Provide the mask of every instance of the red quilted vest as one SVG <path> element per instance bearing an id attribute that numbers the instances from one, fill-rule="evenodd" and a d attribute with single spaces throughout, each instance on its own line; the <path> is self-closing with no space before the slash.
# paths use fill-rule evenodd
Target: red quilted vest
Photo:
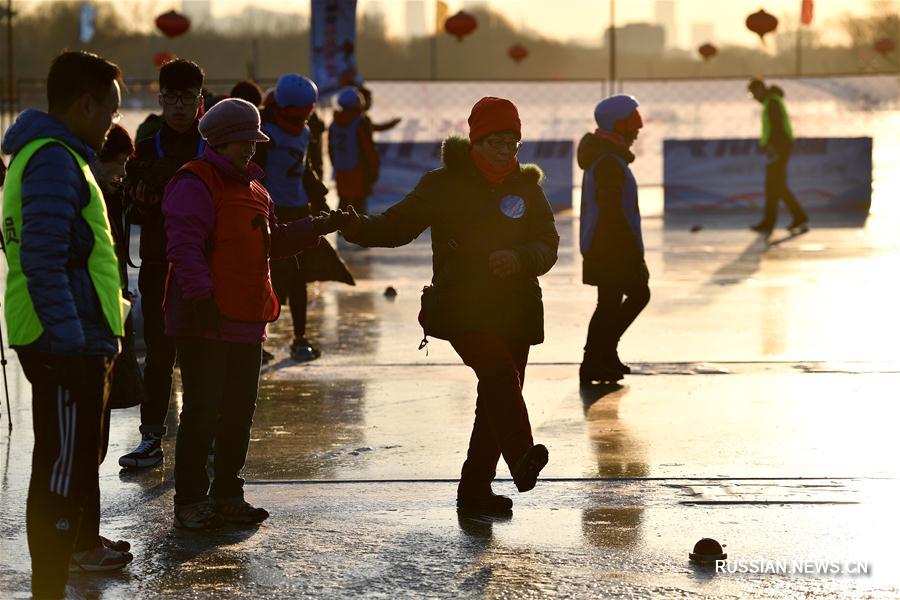
<path id="1" fill-rule="evenodd" d="M 215 291 L 215 299 L 221 313 L 230 320 L 254 322 L 271 322 L 279 317 L 280 306 L 272 287 L 269 262 L 270 234 L 269 224 L 270 196 L 264 187 L 255 180 L 248 183 L 226 175 L 205 159 L 196 159 L 184 165 L 179 171 L 191 173 L 201 179 L 211 194 L 215 208 L 216 222 L 207 256 Z"/>

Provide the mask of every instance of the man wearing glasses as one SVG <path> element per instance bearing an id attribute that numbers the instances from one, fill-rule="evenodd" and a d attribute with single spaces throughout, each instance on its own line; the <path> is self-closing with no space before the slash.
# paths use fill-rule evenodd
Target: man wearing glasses
<path id="1" fill-rule="evenodd" d="M 98 468 L 106 452 L 108 437 L 108 381 L 114 357 L 119 353 L 125 310 L 120 274 L 100 187 L 93 174 L 94 153 L 100 150 L 116 117 L 121 97 L 119 67 L 96 55 L 83 52 L 64 52 L 53 61 L 47 79 L 48 112 L 25 110 L 3 138 L 2 151 L 13 155 L 4 191 L 2 219 L 9 268 L 4 306 L 10 346 L 14 348 L 32 388 L 34 447 L 26 516 L 28 544 L 32 563 L 32 589 L 34 598 L 64 598 L 69 566 L 99 571 L 122 568 L 132 560 L 127 542 L 112 542 L 99 536 L 100 502 Z"/>
<path id="2" fill-rule="evenodd" d="M 350 223 L 341 230 L 347 240 L 366 247 L 396 247 L 409 243 L 431 227 L 433 255 L 433 285 L 424 293 L 420 319 L 426 334 L 446 339 L 478 378 L 475 419 L 457 493 L 457 507 L 461 513 L 496 514 L 509 513 L 513 503 L 508 497 L 493 494 L 491 486 L 500 457 L 504 457 L 519 492 L 533 490 L 539 473 L 548 462 L 547 447 L 534 443 L 522 389 L 530 346 L 542 343 L 544 337 L 542 297 L 538 279 L 556 263 L 559 240 L 552 211 L 540 185 L 542 173 L 536 165 L 520 165 L 516 157 L 521 138 L 521 124 L 515 104 L 505 98 L 485 97 L 470 110 L 468 139 L 449 137 L 442 146 L 443 167 L 425 174 L 412 192 L 382 215 L 359 217 L 351 205 Z"/>
<path id="3" fill-rule="evenodd" d="M 205 75 L 198 65 L 188 60 L 178 59 L 164 65 L 159 72 L 159 103 L 162 108 L 164 122 L 160 130 L 150 137 L 138 141 L 135 153 L 126 164 L 125 194 L 126 214 L 128 221 L 141 225 L 139 286 L 146 350 L 144 377 L 147 393 L 141 405 L 141 441 L 133 451 L 121 457 L 118 464 L 125 468 L 145 468 L 160 464 L 163 459 L 161 441 L 166 432 L 165 423 L 171 391 L 176 352 L 175 340 L 165 335 L 162 304 L 168 267 L 161 201 L 165 185 L 182 165 L 202 154 L 204 145 L 198 130 L 198 120 L 202 111 L 201 90 Z"/>

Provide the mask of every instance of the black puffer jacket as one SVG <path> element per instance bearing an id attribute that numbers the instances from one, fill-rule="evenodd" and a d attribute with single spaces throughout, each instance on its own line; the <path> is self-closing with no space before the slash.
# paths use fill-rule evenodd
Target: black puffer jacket
<path id="1" fill-rule="evenodd" d="M 542 343 L 544 337 L 542 296 L 537 277 L 549 271 L 556 261 L 559 240 L 552 211 L 540 185 L 542 173 L 537 165 L 525 165 L 495 187 L 481 175 L 470 156 L 471 145 L 465 138 L 451 137 L 444 141 L 442 149 L 443 167 L 425 174 L 412 192 L 382 215 L 363 217 L 362 228 L 349 240 L 364 246 L 397 247 L 410 242 L 431 226 L 434 282 L 442 298 L 441 318 L 450 330 L 461 333 L 469 332 L 492 333 L 534 344 Z M 517 253 L 522 269 L 517 275 L 502 279 L 492 274 L 488 266 L 488 257 L 493 251 L 511 249 Z"/>
<path id="2" fill-rule="evenodd" d="M 167 264 L 164 222 L 161 206 L 161 200 L 166 183 L 177 172 L 179 168 L 197 156 L 201 149 L 201 138 L 196 121 L 191 129 L 183 133 L 178 133 L 164 123 L 160 130 L 160 141 L 164 155 L 160 157 L 157 151 L 155 134 L 138 142 L 135 153 L 131 156 L 126 164 L 124 207 L 126 215 L 130 223 L 141 225 L 140 244 L 140 257 L 144 263 L 162 265 Z M 132 200 L 138 183 L 143 181 L 149 194 L 156 194 L 160 200 L 152 204 L 140 205 Z"/>
<path id="3" fill-rule="evenodd" d="M 631 282 L 646 282 L 649 277 L 641 248 L 624 212 L 621 199 L 625 178 L 625 172 L 621 164 L 609 155 L 594 167 L 594 176 L 597 183 L 597 192 L 594 200 L 601 208 L 601 217 L 594 232 L 592 244 L 583 257 L 583 283 L 590 285 L 626 285 Z M 583 170 L 589 169 L 603 153 L 616 154 L 628 163 L 634 162 L 635 156 L 629 150 L 592 134 L 586 134 L 580 141 L 577 151 L 578 166 Z"/>

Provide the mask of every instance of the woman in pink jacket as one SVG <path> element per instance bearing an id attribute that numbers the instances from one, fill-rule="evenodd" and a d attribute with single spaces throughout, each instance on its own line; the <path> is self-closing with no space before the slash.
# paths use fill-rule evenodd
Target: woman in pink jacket
<path id="1" fill-rule="evenodd" d="M 176 445 L 175 472 L 176 487 L 174 523 L 178 527 L 194 529 L 210 528 L 224 521 L 255 525 L 268 517 L 268 512 L 244 501 L 241 471 L 245 461 L 258 388 L 262 343 L 266 337 L 266 323 L 276 320 L 281 309 L 271 285 L 270 258 L 289 257 L 317 244 L 320 236 L 339 228 L 346 214 L 338 211 L 281 225 L 277 222 L 271 197 L 259 181 L 264 171 L 251 161 L 257 143 L 269 140 L 260 130 L 260 117 L 256 107 L 241 99 L 226 99 L 215 105 L 201 120 L 198 129 L 208 144 L 202 157 L 184 165 L 168 185 L 163 199 L 169 268 L 165 302 L 166 334 L 176 338 L 183 388 L 183 403 Z M 215 477 L 210 485 L 205 464 L 212 439 L 216 438 Z"/>

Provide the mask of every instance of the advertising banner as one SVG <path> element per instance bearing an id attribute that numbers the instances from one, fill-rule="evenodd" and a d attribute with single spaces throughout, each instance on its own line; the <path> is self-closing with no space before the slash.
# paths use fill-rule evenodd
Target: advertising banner
<path id="1" fill-rule="evenodd" d="M 311 77 L 316 82 L 321 96 L 325 97 L 352 83 L 362 83 L 357 71 L 355 55 L 356 33 L 356 0 L 311 0 Z"/>
<path id="2" fill-rule="evenodd" d="M 429 142 L 393 142 L 376 144 L 381 160 L 380 175 L 374 191 L 368 202 L 369 213 L 382 212 L 400 200 L 413 189 L 420 178 L 427 172 L 441 167 L 441 141 Z M 545 140 L 541 141 L 526 141 L 518 153 L 520 163 L 537 163 L 544 173 L 543 189 L 554 211 L 572 208 L 573 170 L 573 142 L 569 140 Z"/>
<path id="3" fill-rule="evenodd" d="M 765 174 L 767 158 L 755 139 L 723 139 L 677 140 L 668 139 L 663 142 L 665 213 L 680 212 L 759 211 L 765 203 Z M 788 168 L 788 185 L 807 211 L 847 211 L 867 213 L 870 207 L 872 183 L 872 138 L 800 138 L 796 140 Z"/>

